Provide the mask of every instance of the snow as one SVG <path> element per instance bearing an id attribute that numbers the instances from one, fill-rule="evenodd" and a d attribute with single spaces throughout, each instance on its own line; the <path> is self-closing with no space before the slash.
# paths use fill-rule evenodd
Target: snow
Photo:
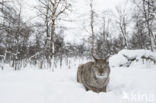
<path id="1" fill-rule="evenodd" d="M 123 64 L 126 64 L 128 61 L 126 58 L 121 55 L 115 54 L 117 55 L 113 55 L 109 60 L 109 63 L 111 67 L 116 66 L 118 67 Z"/>
<path id="2" fill-rule="evenodd" d="M 154 65 L 154 61 L 156 61 L 156 52 L 152 52 L 149 50 L 142 50 L 144 49 L 136 50 L 128 50 L 124 49 L 126 50 L 121 50 L 118 54 L 114 55 L 109 59 L 110 65 L 112 67 L 117 67 L 130 65 L 128 66 L 132 67 L 136 67 L 138 66 L 140 68 L 153 68 L 155 67 L 156 69 L 155 63 Z M 129 64 L 129 60 L 127 59 L 137 59 L 133 61 L 131 61 L 133 62 Z M 146 57 L 146 58 L 150 57 L 148 58 L 154 59 L 152 60 L 144 59 L 141 57 Z"/>
<path id="3" fill-rule="evenodd" d="M 33 70 L 11 71 L 0 71 L 0 103 L 89 103 L 96 103 L 94 102 L 103 103 L 103 102 L 110 103 L 115 103 L 113 102 L 120 103 L 131 103 L 138 102 L 145 103 L 150 101 L 150 102 L 154 103 L 156 102 L 156 98 L 155 98 L 156 94 L 156 82 L 156 70 L 154 69 L 146 70 L 148 69 L 136 69 L 130 68 L 132 69 L 118 68 L 115 68 L 111 69 L 110 81 L 109 85 L 107 89 L 108 93 L 95 93 L 91 91 L 86 92 L 82 85 L 76 82 L 76 75 L 77 69 L 58 70 L 54 72 L 53 72 L 49 70 Z M 134 101 L 133 98 L 124 98 L 124 91 L 128 95 L 130 95 L 130 93 L 140 93 L 148 95 L 153 95 L 154 99 L 145 101 L 146 100 L 142 101 L 137 98 Z"/>
<path id="4" fill-rule="evenodd" d="M 34 66 L 28 66 L 27 69 L 23 69 L 19 71 L 15 71 L 10 68 L 9 65 L 3 65 L 5 70 L 0 70 L 0 103 L 156 103 L 156 69 L 154 65 L 150 66 L 148 62 L 144 65 L 144 68 L 137 66 L 137 62 L 133 62 L 133 66 L 127 67 L 111 66 L 110 82 L 107 88 L 107 93 L 95 93 L 91 91 L 85 91 L 85 90 L 82 84 L 77 83 L 77 70 L 78 64 L 87 62 L 89 60 L 82 58 L 83 59 L 77 58 L 69 58 L 67 63 L 64 62 L 67 60 L 63 60 L 62 69 L 58 65 L 57 69 L 56 67 L 53 73 L 51 69 L 45 69 L 39 70 Z M 119 54 L 124 54 L 131 57 L 145 54 L 144 50 L 141 54 L 139 50 L 131 52 L 132 51 L 124 50 L 111 57 L 109 61 L 112 62 L 119 61 L 117 62 L 126 60 Z M 148 53 L 153 56 L 153 53 Z M 141 61 L 139 65 L 141 65 Z"/>
<path id="5" fill-rule="evenodd" d="M 143 56 L 147 56 L 145 57 L 151 56 L 156 59 L 156 52 L 152 52 L 149 50 L 139 49 L 141 50 L 123 50 L 118 53 L 118 54 L 122 55 L 126 55 L 130 58 L 136 57 L 141 56 L 139 57 Z"/>

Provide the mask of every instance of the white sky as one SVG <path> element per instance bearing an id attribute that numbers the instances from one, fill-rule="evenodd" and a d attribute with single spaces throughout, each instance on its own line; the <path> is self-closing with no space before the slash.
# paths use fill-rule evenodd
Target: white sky
<path id="1" fill-rule="evenodd" d="M 89 18 L 89 0 L 72 0 L 72 12 L 70 13 L 66 19 L 70 19 L 74 21 L 75 22 L 63 22 L 62 25 L 64 25 L 68 27 L 69 28 L 73 28 L 65 32 L 65 40 L 71 42 L 80 42 L 81 39 L 87 37 L 88 34 L 85 29 L 84 31 L 83 28 L 84 26 L 82 25 L 87 25 Z M 94 0 L 94 8 L 96 13 L 100 15 L 103 11 L 111 9 L 114 10 L 117 5 L 120 5 L 127 1 L 128 0 Z M 36 13 L 34 7 L 36 4 L 37 6 L 37 0 L 24 0 L 22 1 L 23 13 L 24 18 L 25 16 L 25 21 L 29 20 L 30 21 L 29 19 L 31 19 L 31 22 L 38 21 L 37 18 L 35 18 L 37 14 Z"/>
<path id="2" fill-rule="evenodd" d="M 69 25 L 75 26 L 76 29 L 72 30 L 67 33 L 69 35 L 66 35 L 66 40 L 69 41 L 78 43 L 76 42 L 80 41 L 81 43 L 80 39 L 87 38 L 89 34 L 85 29 L 84 31 L 84 25 L 86 26 L 86 30 L 90 22 L 89 19 L 89 14 L 90 16 L 89 12 L 90 8 L 88 2 L 89 4 L 89 0 L 75 0 L 75 2 L 73 4 L 73 10 L 72 14 L 70 18 L 76 19 L 77 22 L 75 22 Z M 127 0 L 95 0 L 94 5 L 95 12 L 99 15 L 102 16 L 102 12 L 106 10 L 109 10 L 110 9 L 114 11 L 116 6 L 120 4 L 121 4 Z M 99 27 L 98 26 L 101 21 L 100 20 L 96 20 L 98 21 L 94 21 L 99 23 L 95 24 L 95 27 Z"/>

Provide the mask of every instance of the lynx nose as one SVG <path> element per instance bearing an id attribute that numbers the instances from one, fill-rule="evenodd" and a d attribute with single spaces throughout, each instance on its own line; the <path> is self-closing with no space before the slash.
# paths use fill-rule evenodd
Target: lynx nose
<path id="1" fill-rule="evenodd" d="M 99 73 L 103 73 L 105 71 L 101 68 L 99 68 Z"/>

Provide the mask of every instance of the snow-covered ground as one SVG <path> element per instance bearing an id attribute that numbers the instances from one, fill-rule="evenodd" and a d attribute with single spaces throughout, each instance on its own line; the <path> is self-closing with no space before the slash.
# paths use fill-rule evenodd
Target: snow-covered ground
<path id="1" fill-rule="evenodd" d="M 98 94 L 91 91 L 86 92 L 82 85 L 76 82 L 76 69 L 58 70 L 54 72 L 53 72 L 49 70 L 35 70 L 11 71 L 0 71 L 0 103 L 132 103 L 136 102 L 141 103 L 156 103 L 156 69 L 143 69 L 129 68 L 131 69 L 125 68 L 115 68 L 111 69 L 111 74 L 110 78 L 111 78 L 109 85 L 107 89 L 108 93 L 100 93 Z"/>
<path id="2" fill-rule="evenodd" d="M 76 81 L 77 65 L 81 62 L 88 61 L 84 59 L 82 60 L 75 60 L 76 58 L 70 61 L 75 62 L 73 61 L 78 62 L 73 65 L 70 66 L 70 67 L 64 64 L 62 69 L 58 69 L 58 68 L 53 72 L 49 69 L 38 70 L 36 69 L 23 69 L 19 71 L 15 71 L 8 69 L 0 70 L 0 103 L 156 103 L 156 69 L 154 65 L 144 68 L 136 66 L 136 68 L 134 65 L 129 67 L 111 67 L 110 81 L 108 86 L 107 89 L 107 93 L 95 93 L 91 91 L 85 91 L 84 87 Z"/>

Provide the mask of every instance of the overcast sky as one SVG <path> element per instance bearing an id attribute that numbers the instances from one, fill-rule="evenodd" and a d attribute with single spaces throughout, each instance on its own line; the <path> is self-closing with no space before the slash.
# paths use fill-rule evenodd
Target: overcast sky
<path id="1" fill-rule="evenodd" d="M 65 39 L 66 41 L 75 42 L 80 41 L 81 39 L 86 37 L 87 39 L 88 32 L 85 31 L 87 30 L 83 30 L 83 25 L 88 24 L 85 22 L 90 22 L 86 20 L 90 19 L 89 18 L 89 0 L 72 0 L 72 11 L 68 16 L 66 19 L 70 19 L 74 21 L 72 22 L 62 22 L 61 26 L 62 25 L 64 25 L 71 29 L 65 32 Z M 36 10 L 34 8 L 37 4 L 37 0 L 22 0 L 23 14 L 24 20 L 26 21 L 33 22 L 31 23 L 38 21 L 38 19 L 36 17 Z M 103 11 L 108 10 L 110 9 L 114 11 L 116 6 L 124 3 L 128 0 L 94 0 L 94 6 L 95 12 L 100 15 Z"/>

